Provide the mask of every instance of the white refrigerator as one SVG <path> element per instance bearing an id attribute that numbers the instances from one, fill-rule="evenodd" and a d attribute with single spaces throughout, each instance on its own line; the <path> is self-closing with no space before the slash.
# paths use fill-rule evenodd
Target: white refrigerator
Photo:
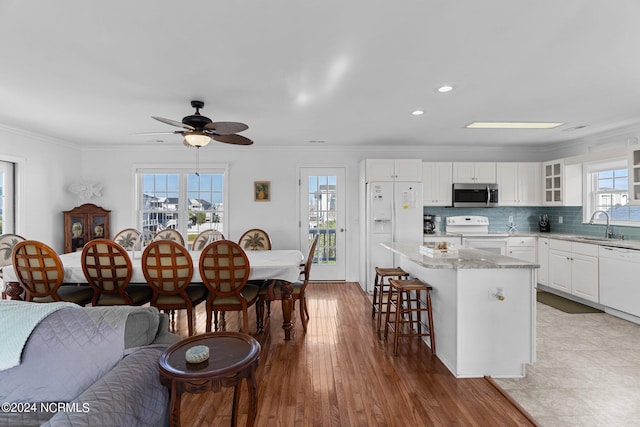
<path id="1" fill-rule="evenodd" d="M 393 253 L 389 250 L 382 247 L 379 243 L 388 242 L 397 242 L 414 243 L 418 245 L 423 244 L 423 217 L 422 182 L 368 182 L 366 186 L 366 204 L 365 211 L 366 226 L 365 230 L 366 270 L 366 278 L 365 291 L 372 293 L 375 276 L 375 267 L 392 267 L 396 266 Z"/>

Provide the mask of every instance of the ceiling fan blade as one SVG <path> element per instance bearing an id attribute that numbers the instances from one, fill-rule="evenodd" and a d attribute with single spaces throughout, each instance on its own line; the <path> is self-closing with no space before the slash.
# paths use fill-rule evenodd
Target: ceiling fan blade
<path id="1" fill-rule="evenodd" d="M 178 127 L 184 128 L 190 130 L 194 130 L 196 129 L 192 126 L 184 124 L 184 123 L 173 120 L 155 116 L 150 116 L 154 119 L 164 123 L 167 124 Z"/>
<path id="2" fill-rule="evenodd" d="M 219 135 L 229 135 L 244 131 L 249 128 L 246 124 L 237 122 L 214 122 L 208 124 L 204 126 L 204 129 L 212 131 Z"/>
<path id="3" fill-rule="evenodd" d="M 131 135 L 166 135 L 181 134 L 184 132 L 180 131 L 174 131 L 172 132 L 153 132 L 135 133 Z"/>
<path id="4" fill-rule="evenodd" d="M 232 134 L 230 135 L 222 135 L 217 136 L 215 135 L 211 137 L 218 142 L 240 145 L 249 145 L 253 144 L 253 141 L 241 135 Z"/>

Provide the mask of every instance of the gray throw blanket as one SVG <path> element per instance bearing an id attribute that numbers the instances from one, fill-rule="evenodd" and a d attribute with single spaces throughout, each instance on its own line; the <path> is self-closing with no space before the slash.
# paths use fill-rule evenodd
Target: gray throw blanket
<path id="1" fill-rule="evenodd" d="M 151 340 L 138 336 L 136 342 L 143 346 L 125 350 L 125 328 L 129 314 L 135 315 L 152 308 L 128 307 L 63 308 L 47 316 L 34 330 L 24 348 L 21 364 L 0 372 L 0 402 L 32 402 L 37 405 L 30 408 L 38 411 L 23 411 L 19 413 L 0 412 L 0 425 L 38 425 L 48 420 L 51 425 L 84 425 L 89 426 L 112 425 L 143 426 L 162 425 L 166 419 L 167 390 L 158 382 L 157 361 L 165 346 L 146 346 L 153 340 L 158 328 L 158 311 L 153 307 L 153 313 L 147 313 L 146 318 L 157 320 L 148 322 L 144 329 L 152 330 Z M 69 402 L 77 404 L 65 406 L 63 410 L 56 410 L 56 406 L 47 406 L 45 411 L 41 411 L 41 404 L 48 402 L 59 403 Z"/>

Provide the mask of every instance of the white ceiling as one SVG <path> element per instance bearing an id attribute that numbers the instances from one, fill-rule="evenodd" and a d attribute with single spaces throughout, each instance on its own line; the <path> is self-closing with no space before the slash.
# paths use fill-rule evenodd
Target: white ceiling
<path id="1" fill-rule="evenodd" d="M 179 120 L 194 112 L 188 102 L 194 98 L 207 102 L 201 113 L 217 121 L 241 121 L 250 126 L 243 134 L 262 146 L 309 146 L 311 141 L 324 140 L 326 146 L 376 146 L 511 145 L 532 146 L 553 144 L 640 122 L 640 0 L 329 0 L 204 0 L 200 1 L 140 0 L 91 1 L 85 0 L 0 0 L 0 124 L 81 144 L 155 144 L 154 139 L 164 139 L 163 144 L 180 143 L 180 136 L 141 136 L 134 133 L 176 130 L 149 117 L 153 115 Z M 553 130 L 470 130 L 463 127 L 473 121 L 559 121 L 567 124 Z M 434 90 L 446 82 L 456 89 L 443 95 Z M 417 107 L 426 111 L 421 117 L 409 114 Z"/>

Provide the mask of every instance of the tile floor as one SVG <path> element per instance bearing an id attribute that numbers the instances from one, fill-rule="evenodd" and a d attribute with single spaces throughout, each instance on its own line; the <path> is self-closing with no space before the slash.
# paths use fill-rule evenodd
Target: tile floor
<path id="1" fill-rule="evenodd" d="M 607 314 L 568 314 L 537 302 L 537 362 L 527 366 L 527 376 L 521 379 L 495 379 L 497 383 L 534 417 L 542 427 L 571 426 L 640 426 L 640 326 Z"/>

